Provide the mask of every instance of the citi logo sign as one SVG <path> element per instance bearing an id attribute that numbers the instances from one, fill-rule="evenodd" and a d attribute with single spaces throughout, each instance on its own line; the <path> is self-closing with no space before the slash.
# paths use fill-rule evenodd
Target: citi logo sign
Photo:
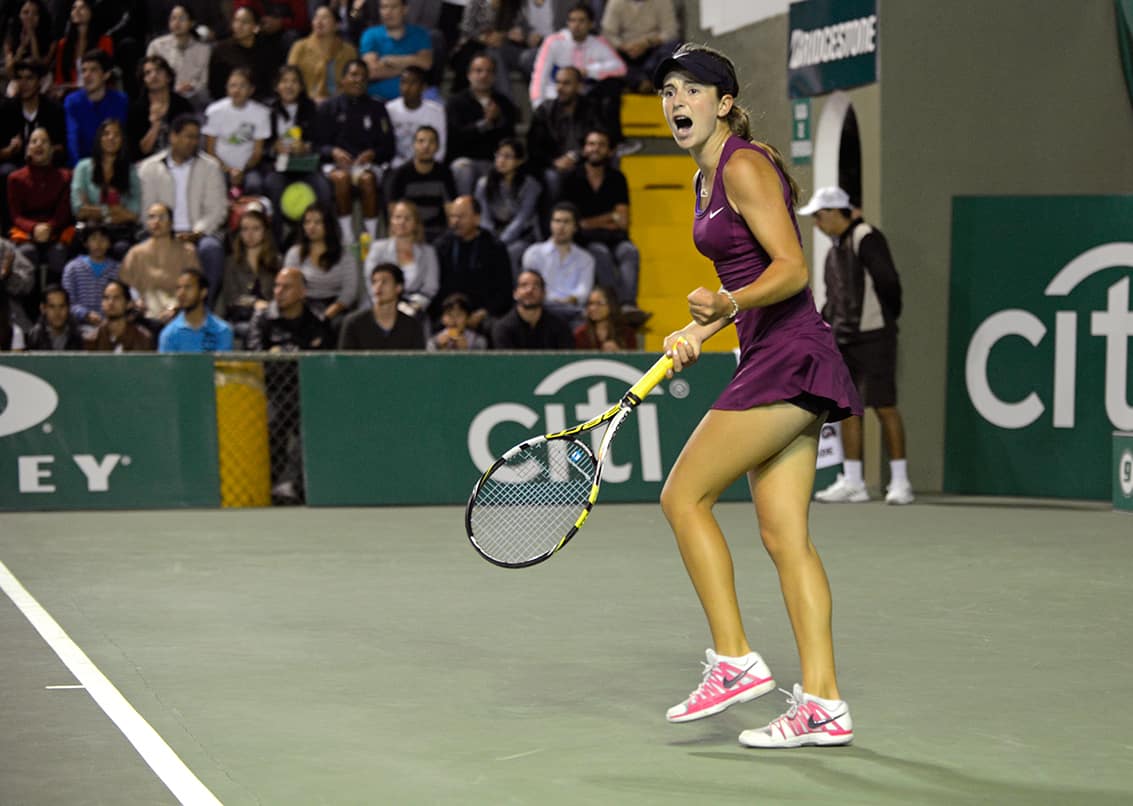
<path id="1" fill-rule="evenodd" d="M 47 421 L 58 408 L 60 398 L 54 387 L 36 375 L 7 366 L 0 366 L 0 394 L 4 402 L 0 415 L 0 439 L 27 431 Z M 53 466 L 57 457 L 51 454 L 15 456 L 19 492 L 23 494 L 54 493 L 57 487 L 53 480 Z M 110 487 L 110 476 L 116 467 L 130 464 L 130 457 L 111 453 L 98 458 L 91 454 L 75 454 L 68 457 L 85 476 L 87 492 L 107 492 Z M 43 426 L 44 433 L 52 433 L 52 427 L 49 422 Z"/>
<path id="2" fill-rule="evenodd" d="M 624 390 L 639 380 L 642 370 L 623 363 L 606 359 L 591 359 L 568 364 L 554 371 L 536 385 L 534 395 L 541 397 L 556 397 L 569 383 L 593 377 L 596 381 L 588 386 L 586 401 L 570 407 L 560 402 L 547 402 L 540 412 L 523 403 L 505 402 L 494 404 L 482 410 L 473 418 L 468 431 L 468 448 L 470 456 L 479 471 L 484 472 L 494 461 L 496 457 L 491 447 L 491 434 L 496 427 L 504 423 L 518 423 L 529 432 L 553 433 L 601 414 L 621 399 Z M 639 430 L 640 455 L 636 459 L 639 464 L 641 481 L 660 482 L 663 477 L 660 437 L 656 405 L 643 401 L 636 409 L 631 420 Z M 603 472 L 603 481 L 616 483 L 629 481 L 635 469 L 635 461 L 615 462 L 618 446 L 614 445 Z M 605 428 L 596 428 L 590 434 L 593 450 L 597 452 Z M 619 382 L 612 399 L 606 378 Z M 650 395 L 663 394 L 658 386 Z"/>
<path id="3" fill-rule="evenodd" d="M 1037 421 L 1050 405 L 1052 409 L 1052 423 L 1055 428 L 1074 428 L 1078 349 L 1078 312 L 1060 311 L 1055 313 L 1054 330 L 1053 392 L 1050 401 L 1045 401 L 1033 390 L 1020 400 L 1004 400 L 996 394 L 987 371 L 989 357 L 994 347 L 1005 337 L 1022 337 L 1036 348 L 1046 338 L 1049 326 L 1028 310 L 1014 308 L 1002 310 L 990 316 L 975 329 L 968 346 L 965 364 L 965 378 L 969 398 L 976 409 L 988 422 L 1005 429 L 1021 429 Z M 1126 275 L 1107 288 L 1106 308 L 1089 313 L 1090 335 L 1104 341 L 1104 407 L 1110 421 L 1117 430 L 1133 430 L 1133 409 L 1126 396 L 1129 368 L 1129 339 L 1133 334 L 1133 308 L 1130 297 L 1131 278 L 1133 274 L 1133 243 L 1119 242 L 1106 244 L 1087 250 L 1066 264 L 1049 283 L 1044 292 L 1047 297 L 1066 297 L 1082 282 L 1096 273 L 1113 268 L 1126 268 Z"/>

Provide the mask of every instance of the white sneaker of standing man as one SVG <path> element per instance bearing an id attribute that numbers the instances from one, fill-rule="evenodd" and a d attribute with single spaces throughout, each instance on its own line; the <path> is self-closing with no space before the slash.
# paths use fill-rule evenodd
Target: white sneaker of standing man
<path id="1" fill-rule="evenodd" d="M 821 491 L 815 494 L 815 500 L 826 503 L 860 503 L 870 501 L 870 496 L 864 483 L 856 483 L 852 481 L 845 475 L 840 473 L 833 484 Z"/>
<path id="2" fill-rule="evenodd" d="M 891 505 L 904 505 L 914 503 L 915 497 L 910 483 L 906 480 L 901 481 L 895 480 L 888 485 L 884 503 Z"/>

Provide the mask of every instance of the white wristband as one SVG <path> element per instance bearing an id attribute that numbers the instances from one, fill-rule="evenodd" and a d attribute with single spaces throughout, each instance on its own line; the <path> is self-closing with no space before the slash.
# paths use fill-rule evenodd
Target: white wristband
<path id="1" fill-rule="evenodd" d="M 740 309 L 737 301 L 732 293 L 725 288 L 721 288 L 719 292 L 727 297 L 727 299 L 731 302 L 732 310 L 727 319 L 734 320 L 738 314 Z"/>

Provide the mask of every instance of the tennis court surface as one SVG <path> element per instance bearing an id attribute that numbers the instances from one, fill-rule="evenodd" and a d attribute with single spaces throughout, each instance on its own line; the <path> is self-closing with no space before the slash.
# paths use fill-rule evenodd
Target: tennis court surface
<path id="1" fill-rule="evenodd" d="M 736 734 L 779 715 L 786 701 L 778 692 L 703 721 L 670 726 L 663 713 L 698 684 L 708 629 L 657 505 L 606 504 L 559 556 L 530 570 L 502 570 L 481 560 L 466 543 L 460 507 L 16 514 L 0 515 L 0 560 L 6 596 L 0 596 L 0 804 L 310 804 L 941 804 L 1124 804 L 1133 802 L 1133 749 L 1124 707 L 1133 670 L 1133 519 L 1098 505 L 936 498 L 903 509 L 871 504 L 815 506 L 811 526 L 834 588 L 836 645 L 843 693 L 853 709 L 856 738 L 851 748 L 756 751 L 738 746 Z M 723 504 L 717 512 L 731 541 L 748 634 L 786 690 L 798 679 L 797 661 L 773 568 L 760 546 L 750 505 Z M 38 621 L 72 664 L 66 665 L 28 619 Z"/>

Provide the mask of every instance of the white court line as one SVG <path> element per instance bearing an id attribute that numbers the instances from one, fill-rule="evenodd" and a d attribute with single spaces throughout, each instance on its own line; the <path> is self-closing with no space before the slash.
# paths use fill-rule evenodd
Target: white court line
<path id="1" fill-rule="evenodd" d="M 495 761 L 507 761 L 514 760 L 536 754 L 542 752 L 542 748 L 532 750 L 518 753 L 502 757 L 498 757 Z"/>
<path id="2" fill-rule="evenodd" d="M 146 722 L 43 607 L 31 595 L 4 564 L 0 561 L 0 587 L 35 628 L 55 653 L 119 729 L 175 797 L 185 806 L 220 806 L 221 802 L 203 785 L 153 728 Z"/>

